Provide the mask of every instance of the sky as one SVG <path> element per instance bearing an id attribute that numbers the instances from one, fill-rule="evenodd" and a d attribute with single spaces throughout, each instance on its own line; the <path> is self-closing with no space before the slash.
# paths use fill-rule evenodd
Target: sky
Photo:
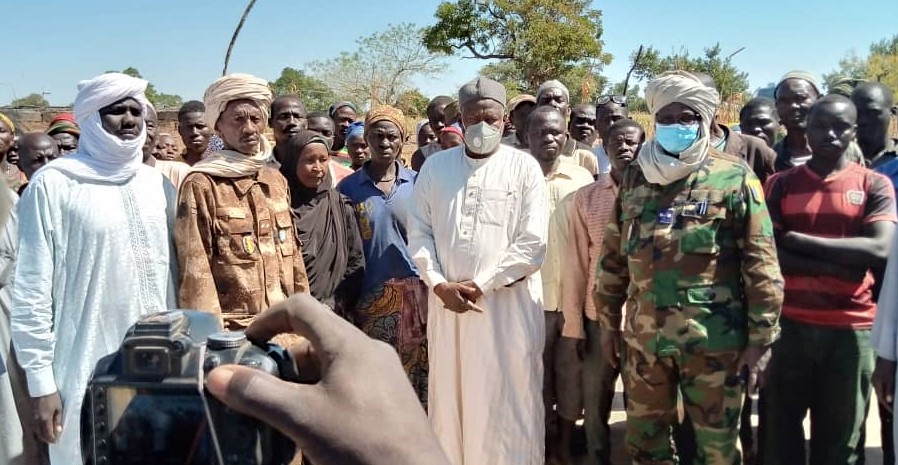
<path id="1" fill-rule="evenodd" d="M 162 92 L 181 95 L 185 100 L 200 99 L 207 85 L 220 75 L 227 44 L 247 1 L 243 0 L 194 1 L 182 0 L 155 0 L 148 3 L 118 0 L 62 1 L 0 0 L 3 21 L 0 38 L 6 52 L 0 63 L 0 105 L 34 92 L 43 93 L 52 105 L 68 105 L 75 99 L 77 82 L 107 71 L 134 66 Z M 629 66 L 629 56 L 640 44 L 651 45 L 666 54 L 684 49 L 695 55 L 719 41 L 725 55 L 745 47 L 734 59 L 735 66 L 749 73 L 750 90 L 767 85 L 791 69 L 808 69 L 819 76 L 836 68 L 840 58 L 852 50 L 864 56 L 870 44 L 895 34 L 898 0 L 831 1 L 811 0 L 700 1 L 676 2 L 665 0 L 594 0 L 593 6 L 603 11 L 603 44 L 614 60 L 602 72 L 612 81 L 622 80 Z M 326 59 L 356 48 L 356 39 L 385 30 L 390 25 L 408 21 L 422 26 L 432 24 L 438 0 L 352 0 L 315 2 L 304 0 L 258 0 L 245 24 L 232 55 L 229 71 L 250 73 L 274 81 L 286 66 L 302 69 L 308 62 Z M 465 82 L 473 78 L 485 61 L 451 56 L 442 75 L 415 82 L 425 95 L 452 94 Z"/>

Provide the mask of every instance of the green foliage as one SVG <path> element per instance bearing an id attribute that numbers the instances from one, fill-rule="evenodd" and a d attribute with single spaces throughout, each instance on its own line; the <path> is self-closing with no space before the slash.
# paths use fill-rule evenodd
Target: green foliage
<path id="1" fill-rule="evenodd" d="M 329 60 L 311 63 L 310 67 L 314 77 L 329 84 L 331 88 L 340 98 L 359 103 L 368 103 L 372 106 L 383 104 L 395 105 L 402 94 L 413 89 L 411 82 L 414 78 L 435 76 L 445 68 L 442 54 L 431 52 L 422 43 L 422 30 L 413 24 L 402 23 L 397 25 L 391 25 L 388 30 L 357 40 L 358 50 L 351 52 L 343 52 L 339 56 Z"/>
<path id="2" fill-rule="evenodd" d="M 458 0 L 454 2 L 444 1 L 438 7 L 435 14 L 437 23 L 424 29 L 424 42 L 429 50 L 450 55 L 460 53 L 481 59 L 504 60 L 484 68 L 490 76 L 500 76 L 517 91 L 538 87 L 544 81 L 566 75 L 578 67 L 595 70 L 610 62 L 612 56 L 603 52 L 601 11 L 590 7 L 592 2 L 585 0 Z"/>
<path id="3" fill-rule="evenodd" d="M 430 100 L 417 89 L 413 89 L 405 92 L 400 95 L 397 100 L 396 105 L 403 112 L 406 117 L 417 119 L 426 118 L 426 108 Z"/>
<path id="4" fill-rule="evenodd" d="M 856 52 L 851 51 L 839 60 L 838 69 L 831 72 L 823 74 L 824 86 L 828 89 L 832 88 L 839 80 L 844 78 L 859 79 L 865 79 L 867 75 L 867 60 L 860 57 Z"/>
<path id="5" fill-rule="evenodd" d="M 703 54 L 699 56 L 690 56 L 689 52 L 684 49 L 679 52 L 664 56 L 654 47 L 646 47 L 634 70 L 633 75 L 639 79 L 650 80 L 666 71 L 673 70 L 680 70 L 701 72 L 709 75 L 714 79 L 722 101 L 727 101 L 746 92 L 748 88 L 748 74 L 739 70 L 731 61 L 734 54 L 724 57 L 719 42 L 713 46 L 704 49 Z"/>
<path id="6" fill-rule="evenodd" d="M 298 96 L 309 112 L 316 111 L 326 111 L 329 107 L 336 99 L 334 93 L 326 83 L 307 74 L 303 71 L 289 67 L 285 67 L 276 81 L 268 83 L 276 97 L 290 94 Z"/>
<path id="7" fill-rule="evenodd" d="M 166 109 L 177 109 L 182 105 L 183 101 L 182 97 L 178 95 L 162 93 L 156 90 L 155 86 L 151 83 L 149 83 L 145 92 L 147 98 L 157 110 Z M 119 72 L 137 78 L 145 79 L 135 67 L 129 67 Z M 106 71 L 109 72 L 117 72 L 115 71 Z"/>
<path id="8" fill-rule="evenodd" d="M 842 78 L 864 79 L 883 83 L 898 95 L 898 33 L 896 35 L 871 44 L 867 57 L 860 57 L 857 53 L 852 51 L 840 60 L 838 68 L 831 72 L 823 75 L 825 85 L 827 89 L 831 88 L 835 82 Z"/>
<path id="9" fill-rule="evenodd" d="M 49 102 L 46 100 L 42 94 L 33 93 L 24 97 L 15 99 L 10 103 L 10 106 L 15 107 L 30 107 L 45 108 L 49 106 Z"/>
<path id="10" fill-rule="evenodd" d="M 640 88 L 638 85 L 628 84 L 625 95 L 627 99 L 627 104 L 630 112 L 641 112 L 648 113 L 649 109 L 645 99 L 640 94 Z M 624 95 L 623 86 L 624 82 L 621 82 L 610 86 L 607 93 L 613 95 Z"/>

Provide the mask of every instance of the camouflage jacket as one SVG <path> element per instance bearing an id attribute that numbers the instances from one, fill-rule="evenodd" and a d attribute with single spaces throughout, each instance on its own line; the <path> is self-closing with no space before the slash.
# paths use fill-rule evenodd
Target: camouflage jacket
<path id="1" fill-rule="evenodd" d="M 746 344 L 768 345 L 779 336 L 778 322 L 783 298 L 783 281 L 778 264 L 772 226 L 759 180 L 740 159 L 713 149 L 705 167 L 668 186 L 648 183 L 636 163 L 625 172 L 615 206 L 614 219 L 607 227 L 594 291 L 599 323 L 605 329 L 620 329 L 623 304 L 628 305 L 624 336 L 628 343 L 660 356 L 675 355 L 685 348 L 699 348 L 709 351 L 741 350 Z"/>
<path id="2" fill-rule="evenodd" d="M 178 296 L 180 308 L 209 311 L 222 314 L 228 329 L 244 328 L 255 315 L 295 293 L 308 291 L 307 277 L 289 203 L 290 198 L 287 183 L 277 170 L 265 167 L 255 177 L 233 178 L 216 177 L 194 171 L 185 178 L 180 189 L 175 232 L 180 274 Z"/>

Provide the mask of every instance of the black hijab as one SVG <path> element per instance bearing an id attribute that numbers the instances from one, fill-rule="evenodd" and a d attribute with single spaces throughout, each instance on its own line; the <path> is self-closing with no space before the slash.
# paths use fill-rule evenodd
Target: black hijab
<path id="1" fill-rule="evenodd" d="M 346 278 L 354 238 L 350 238 L 350 229 L 356 224 L 347 224 L 346 203 L 335 188 L 329 167 L 321 184 L 316 188 L 305 187 L 297 177 L 296 172 L 303 150 L 311 144 L 320 143 L 327 150 L 329 142 L 321 135 L 311 131 L 304 131 L 289 140 L 280 171 L 287 180 L 291 194 L 291 205 L 296 218 L 295 223 L 301 242 L 303 257 L 310 287 L 310 292 L 314 297 L 336 309 L 335 295 Z"/>

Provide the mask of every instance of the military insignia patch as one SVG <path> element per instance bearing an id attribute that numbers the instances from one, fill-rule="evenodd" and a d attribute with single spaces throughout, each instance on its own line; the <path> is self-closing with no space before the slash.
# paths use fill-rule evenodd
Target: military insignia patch
<path id="1" fill-rule="evenodd" d="M 249 254 L 253 254 L 256 249 L 256 245 L 254 240 L 251 235 L 244 236 L 242 241 L 245 252 Z"/>
<path id="2" fill-rule="evenodd" d="M 846 196 L 849 203 L 853 205 L 863 205 L 865 197 L 865 192 L 858 190 L 849 190 L 846 192 Z"/>
<path id="3" fill-rule="evenodd" d="M 765 201 L 763 189 L 761 185 L 760 180 L 756 179 L 751 179 L 746 183 L 753 201 L 758 204 L 762 204 L 766 202 Z"/>
<path id="4" fill-rule="evenodd" d="M 656 220 L 659 224 L 668 225 L 672 224 L 674 213 L 674 208 L 667 208 L 658 212 Z"/>

